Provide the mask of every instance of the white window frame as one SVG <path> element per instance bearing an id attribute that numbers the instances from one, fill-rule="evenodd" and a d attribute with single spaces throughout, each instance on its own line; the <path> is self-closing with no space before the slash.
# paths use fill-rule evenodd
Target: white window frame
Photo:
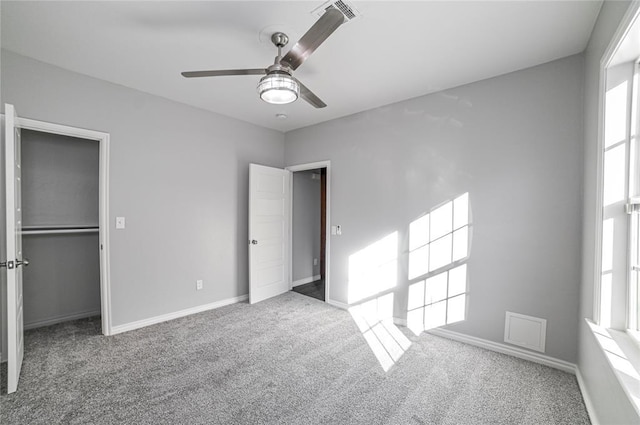
<path id="1" fill-rule="evenodd" d="M 640 415 L 640 379 L 632 373 L 622 373 L 619 367 L 621 359 L 614 352 L 622 351 L 628 360 L 627 364 L 640 371 L 640 345 L 628 329 L 605 329 L 601 322 L 601 291 L 603 224 L 604 213 L 603 196 L 604 180 L 605 102 L 607 90 L 607 73 L 612 64 L 614 58 L 640 15 L 640 1 L 634 1 L 629 6 L 601 59 L 599 65 L 599 75 L 597 129 L 596 154 L 597 158 L 595 203 L 589 206 L 595 208 L 595 222 L 590 223 L 595 227 L 593 254 L 593 314 L 590 320 L 586 318 L 587 324 L 607 363 L 637 414 Z M 624 303 L 626 322 L 622 328 L 628 328 L 633 315 L 629 313 L 629 295 L 632 293 L 627 286 L 627 298 Z M 632 120 L 638 129 L 637 117 L 632 115 Z M 627 254 L 627 270 L 629 270 L 629 259 Z M 627 192 L 627 205 L 631 204 Z M 632 223 L 628 215 L 628 224 Z M 630 282 L 627 276 L 626 283 Z M 629 227 L 626 234 L 629 235 Z"/>
<path id="2" fill-rule="evenodd" d="M 596 245 L 594 285 L 594 306 L 593 321 L 598 325 L 606 328 L 625 330 L 629 327 L 629 279 L 631 275 L 630 270 L 630 242 L 628 237 L 631 229 L 631 217 L 625 213 L 624 208 L 629 208 L 631 157 L 631 147 L 634 141 L 632 131 L 637 127 L 635 117 L 637 111 L 633 109 L 636 90 L 635 84 L 636 78 L 630 78 L 636 75 L 638 67 L 634 65 L 633 71 L 629 71 L 629 83 L 627 89 L 625 114 L 627 114 L 625 121 L 624 138 L 607 146 L 605 141 L 607 107 L 615 108 L 615 104 L 607 105 L 607 92 L 616 87 L 608 87 L 610 69 L 615 68 L 609 65 L 611 58 L 605 62 L 603 58 L 600 86 L 600 101 L 597 176 L 596 227 Z M 609 204 L 605 205 L 605 161 L 607 152 L 623 147 L 625 158 L 623 198 Z M 602 288 L 603 277 L 606 273 L 603 269 L 603 254 L 604 233 L 603 224 L 605 219 L 614 219 L 616 232 L 610 248 L 613 252 L 613 259 L 611 281 L 611 308 L 603 310 Z M 624 223 L 627 240 L 620 239 L 618 226 Z M 620 293 L 625 293 L 624 306 L 624 312 L 619 313 L 620 300 Z M 619 261 L 620 255 L 624 255 L 624 266 L 620 265 Z M 612 315 L 606 319 L 602 316 L 607 311 Z M 619 76 L 616 72 L 613 77 L 615 80 Z M 624 245 L 624 254 L 620 251 Z"/>
<path id="3" fill-rule="evenodd" d="M 625 211 L 628 215 L 627 222 L 627 253 L 626 264 L 627 274 L 626 278 L 625 331 L 633 337 L 636 341 L 640 341 L 640 315 L 638 310 L 640 307 L 638 297 L 639 292 L 640 258 L 639 246 L 640 218 L 640 162 L 638 158 L 638 149 L 640 149 L 640 140 L 638 132 L 640 128 L 640 57 L 634 64 L 630 101 L 630 116 L 627 152 L 627 159 L 625 180 L 626 192 Z"/>
<path id="4" fill-rule="evenodd" d="M 640 342 L 639 302 L 638 297 L 639 292 L 640 258 L 639 246 L 640 218 L 640 163 L 638 153 L 640 146 L 640 138 L 638 132 L 640 128 L 640 58 L 635 62 L 632 83 L 630 135 L 629 140 L 629 151 L 627 169 L 627 185 L 628 189 L 626 207 L 626 211 L 629 215 L 628 222 L 627 261 L 627 296 L 626 331 Z"/>
<path id="5" fill-rule="evenodd" d="M 631 95 L 627 101 L 628 120 L 625 139 L 605 147 L 605 123 L 604 118 L 606 109 L 607 75 L 609 67 L 604 59 L 602 64 L 600 111 L 599 118 L 600 122 L 598 146 L 598 154 L 596 220 L 596 244 L 593 319 L 596 324 L 627 332 L 640 340 L 640 327 L 638 309 L 638 271 L 633 268 L 639 265 L 637 260 L 638 230 L 640 223 L 638 216 L 640 208 L 640 197 L 634 197 L 630 195 L 640 194 L 640 188 L 636 189 L 633 183 L 640 181 L 636 175 L 639 171 L 640 165 L 635 159 L 636 155 L 635 151 L 640 147 L 640 141 L 637 134 L 640 124 L 640 59 L 635 63 L 633 72 L 632 85 L 630 89 Z M 625 196 L 624 203 L 627 215 L 626 220 L 626 275 L 624 279 L 624 288 L 620 287 L 622 281 L 613 281 L 617 291 L 624 289 L 625 296 L 624 309 L 624 326 L 620 326 L 620 320 L 614 325 L 607 326 L 602 316 L 602 292 L 603 221 L 605 217 L 604 192 L 605 174 L 605 153 L 622 145 L 625 145 L 625 157 L 626 155 L 624 190 Z M 618 308 L 619 303 L 611 308 Z"/>
<path id="6" fill-rule="evenodd" d="M 640 246 L 640 197 L 634 197 L 629 199 L 627 206 L 627 212 L 630 214 L 629 219 L 628 261 L 627 294 L 627 323 L 626 330 L 636 341 L 640 342 L 640 317 L 639 313 L 640 303 L 639 297 L 640 269 L 640 254 L 639 250 Z"/>

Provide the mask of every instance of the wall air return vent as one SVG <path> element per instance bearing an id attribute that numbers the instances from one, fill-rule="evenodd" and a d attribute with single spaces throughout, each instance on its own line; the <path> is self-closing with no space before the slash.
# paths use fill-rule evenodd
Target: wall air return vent
<path id="1" fill-rule="evenodd" d="M 547 321 L 544 319 L 506 311 L 504 342 L 516 345 L 541 352 L 545 353 L 546 329 Z"/>

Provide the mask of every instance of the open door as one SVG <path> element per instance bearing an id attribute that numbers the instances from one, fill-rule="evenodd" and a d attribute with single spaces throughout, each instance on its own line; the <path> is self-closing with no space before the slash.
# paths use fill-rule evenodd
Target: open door
<path id="1" fill-rule="evenodd" d="M 279 295 L 289 290 L 289 254 L 288 250 L 290 225 L 289 220 L 289 186 L 290 172 L 282 169 L 250 164 L 249 173 L 249 298 L 251 304 Z"/>
<path id="2" fill-rule="evenodd" d="M 20 131 L 17 125 L 17 117 L 13 105 L 5 104 L 5 152 L 6 202 L 6 250 L 7 260 L 1 264 L 7 269 L 7 322 L 8 344 L 8 379 L 7 392 L 11 393 L 16 391 L 22 364 L 24 352 L 22 265 L 27 265 L 28 261 L 22 259 L 22 215 L 21 204 Z"/>

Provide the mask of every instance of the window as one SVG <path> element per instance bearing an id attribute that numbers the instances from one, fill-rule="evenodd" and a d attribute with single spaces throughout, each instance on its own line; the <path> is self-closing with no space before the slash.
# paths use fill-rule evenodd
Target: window
<path id="1" fill-rule="evenodd" d="M 640 291 L 638 287 L 640 280 L 640 147 L 637 133 L 639 128 L 640 112 L 639 108 L 640 102 L 640 64 L 636 63 L 634 67 L 634 73 L 632 83 L 631 116 L 628 173 L 627 179 L 628 191 L 628 199 L 626 211 L 629 215 L 628 254 L 628 310 L 627 327 L 636 337 L 640 336 Z"/>
<path id="2" fill-rule="evenodd" d="M 640 324 L 639 276 L 640 270 L 640 152 L 637 135 L 639 112 L 638 108 L 640 96 L 639 75 L 640 65 L 628 62 L 607 68 L 606 83 L 601 183 L 602 187 L 602 228 L 599 292 L 597 295 L 596 318 L 600 325 L 606 328 L 625 329 L 640 336 Z"/>
<path id="3" fill-rule="evenodd" d="M 587 320 L 587 324 L 606 361 L 606 365 L 614 375 L 618 383 L 636 412 L 640 412 L 640 346 L 638 337 L 639 321 L 638 276 L 640 213 L 640 174 L 640 153 L 638 143 L 640 91 L 638 65 L 633 61 L 629 61 L 629 53 L 640 57 L 640 47 L 637 43 L 637 31 L 640 27 L 640 8 L 635 2 L 628 10 L 601 63 L 602 102 L 599 145 L 597 152 L 599 158 L 597 183 L 601 189 L 597 192 L 595 246 L 598 253 L 595 258 L 594 322 Z M 585 365 L 590 368 L 604 365 L 595 359 L 585 361 Z"/>
<path id="4" fill-rule="evenodd" d="M 629 264 L 630 264 L 628 288 L 628 309 L 629 313 L 628 322 L 628 328 L 635 337 L 640 341 L 640 291 L 638 287 L 640 274 L 640 214 L 639 210 L 640 204 L 640 198 L 631 199 L 629 206 L 631 217 L 629 241 Z"/>

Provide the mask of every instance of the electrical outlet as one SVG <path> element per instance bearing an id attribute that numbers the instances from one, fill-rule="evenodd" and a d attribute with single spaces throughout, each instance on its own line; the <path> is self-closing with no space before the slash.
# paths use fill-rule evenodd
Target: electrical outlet
<path id="1" fill-rule="evenodd" d="M 202 290 L 203 288 L 203 280 L 197 280 L 196 283 L 196 289 L 198 290 Z"/>
<path id="2" fill-rule="evenodd" d="M 315 258 L 313 260 L 313 265 L 316 266 L 318 265 L 318 260 L 319 259 Z"/>

